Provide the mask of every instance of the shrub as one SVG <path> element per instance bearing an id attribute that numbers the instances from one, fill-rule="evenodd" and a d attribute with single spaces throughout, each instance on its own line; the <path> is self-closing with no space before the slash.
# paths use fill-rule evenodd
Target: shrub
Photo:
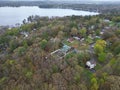
<path id="1" fill-rule="evenodd" d="M 16 40 L 11 40 L 9 43 L 10 51 L 13 52 L 18 46 L 18 44 Z"/>
<path id="2" fill-rule="evenodd" d="M 11 30 L 7 30 L 6 35 L 12 35 L 10 36 L 17 35 L 19 34 L 19 32 L 18 28 L 12 28 Z"/>
<path id="3" fill-rule="evenodd" d="M 57 73 L 59 70 L 58 66 L 57 65 L 53 65 L 52 67 L 52 71 L 53 73 Z"/>
<path id="4" fill-rule="evenodd" d="M 33 74 L 31 71 L 28 71 L 25 75 L 27 78 L 31 78 Z"/>
<path id="5" fill-rule="evenodd" d="M 24 54 L 26 50 L 26 48 L 24 47 L 18 47 L 17 50 L 19 56 L 24 55 Z"/>
<path id="6" fill-rule="evenodd" d="M 98 59 L 100 62 L 104 62 L 106 59 L 106 53 L 102 52 L 99 54 L 98 55 Z"/>
<path id="7" fill-rule="evenodd" d="M 47 44 L 47 39 L 46 41 L 45 39 L 41 41 L 40 44 L 41 48 L 44 49 L 46 48 Z"/>

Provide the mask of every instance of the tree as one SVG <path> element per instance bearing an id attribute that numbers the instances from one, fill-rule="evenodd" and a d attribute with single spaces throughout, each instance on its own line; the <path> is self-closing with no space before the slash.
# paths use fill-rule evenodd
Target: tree
<path id="1" fill-rule="evenodd" d="M 77 35 L 78 31 L 77 28 L 74 27 L 72 28 L 70 33 L 72 34 L 70 35 Z"/>
<path id="2" fill-rule="evenodd" d="M 79 53 L 81 54 L 78 54 L 77 59 L 78 59 L 78 63 L 80 66 L 84 66 L 84 62 L 85 56 L 83 53 Z"/>
<path id="3" fill-rule="evenodd" d="M 8 43 L 10 39 L 8 36 L 2 35 L 0 37 L 0 44 Z"/>
<path id="4" fill-rule="evenodd" d="M 113 73 L 116 75 L 120 75 L 120 54 L 119 56 L 112 66 L 113 70 Z"/>
<path id="5" fill-rule="evenodd" d="M 120 80 L 120 77 L 119 76 L 111 75 L 112 76 L 108 76 L 106 82 L 105 82 L 100 90 L 119 90 L 120 88 L 120 82 L 119 84 Z"/>
<path id="6" fill-rule="evenodd" d="M 102 52 L 98 54 L 98 59 L 100 62 L 104 62 L 106 59 L 106 53 Z"/>
<path id="7" fill-rule="evenodd" d="M 24 19 L 23 22 L 23 24 L 26 24 L 26 19 Z"/>
<path id="8" fill-rule="evenodd" d="M 57 36 L 59 39 L 63 39 L 64 37 L 64 32 L 63 31 L 59 31 Z"/>
<path id="9" fill-rule="evenodd" d="M 24 47 L 18 47 L 17 50 L 19 56 L 24 55 L 24 54 L 26 50 L 26 48 Z"/>
<path id="10" fill-rule="evenodd" d="M 96 45 L 95 43 L 94 49 L 97 55 L 105 51 L 106 43 L 104 40 L 97 40 Z"/>
<path id="11" fill-rule="evenodd" d="M 13 52 L 18 46 L 18 44 L 16 40 L 11 40 L 9 43 L 10 51 Z"/>
<path id="12" fill-rule="evenodd" d="M 19 34 L 19 29 L 17 28 L 12 28 L 11 30 L 7 30 L 6 33 L 8 35 L 12 35 L 10 36 L 17 35 Z"/>
<path id="13" fill-rule="evenodd" d="M 86 32 L 87 32 L 86 28 L 82 28 L 79 32 L 84 38 L 86 36 Z"/>
<path id="14" fill-rule="evenodd" d="M 46 48 L 47 44 L 47 40 L 45 39 L 43 39 L 40 43 L 41 48 L 44 49 Z"/>
<path id="15" fill-rule="evenodd" d="M 23 46 L 24 48 L 28 48 L 28 45 L 26 40 L 23 41 Z"/>
<path id="16" fill-rule="evenodd" d="M 99 86 L 97 82 L 97 80 L 94 76 L 91 80 L 91 90 L 98 90 Z"/>
<path id="17" fill-rule="evenodd" d="M 91 37 L 89 35 L 86 39 L 87 44 L 88 43 L 92 43 L 93 41 Z"/>
<path id="18" fill-rule="evenodd" d="M 52 71 L 53 73 L 57 73 L 59 70 L 58 66 L 54 64 L 52 67 Z"/>
<path id="19" fill-rule="evenodd" d="M 95 32 L 98 37 L 100 34 L 100 30 L 98 28 Z"/>
<path id="20" fill-rule="evenodd" d="M 29 16 L 27 19 L 28 22 L 32 22 L 34 18 L 32 17 L 34 16 Z"/>
<path id="21" fill-rule="evenodd" d="M 120 17 L 118 16 L 119 17 L 114 17 L 113 16 L 112 21 L 116 22 L 120 22 Z"/>
<path id="22" fill-rule="evenodd" d="M 94 49 L 96 53 L 97 54 L 101 53 L 105 50 L 104 49 L 101 45 L 97 44 L 95 44 Z"/>
<path id="23" fill-rule="evenodd" d="M 116 55 L 120 53 L 120 46 L 119 44 L 116 48 L 115 46 L 114 52 Z"/>
<path id="24" fill-rule="evenodd" d="M 104 40 L 97 40 L 96 44 L 98 44 L 102 46 L 104 49 L 106 46 L 106 41 Z"/>
<path id="25" fill-rule="evenodd" d="M 74 79 L 76 83 L 79 83 L 81 78 L 80 74 L 79 73 L 75 73 Z"/>

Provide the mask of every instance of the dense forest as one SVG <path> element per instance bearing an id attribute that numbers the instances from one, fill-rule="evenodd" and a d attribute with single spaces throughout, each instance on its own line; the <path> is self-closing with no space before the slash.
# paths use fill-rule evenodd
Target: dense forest
<path id="1" fill-rule="evenodd" d="M 0 90 L 120 90 L 120 15 L 113 16 L 115 15 L 99 15 L 95 16 L 77 16 L 59 17 L 47 18 L 49 17 L 30 16 L 26 21 L 25 19 L 20 27 L 10 28 L 0 28 L 3 32 L 0 35 Z M 86 62 L 90 62 L 91 61 L 95 61 L 92 63 L 94 67 L 89 66 Z"/>

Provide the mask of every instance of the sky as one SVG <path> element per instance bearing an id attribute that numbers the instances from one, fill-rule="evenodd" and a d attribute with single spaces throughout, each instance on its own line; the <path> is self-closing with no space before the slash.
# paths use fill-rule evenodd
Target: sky
<path id="1" fill-rule="evenodd" d="M 104 1 L 112 1 L 113 2 L 120 1 L 120 0 L 1 0 L 2 1 L 85 1 L 83 2 L 88 1 L 90 2 L 91 1 L 91 2 L 96 1 L 101 1 L 99 2 Z"/>
<path id="2" fill-rule="evenodd" d="M 1 0 L 4 1 L 84 1 L 82 0 Z M 83 0 L 86 1 L 120 1 L 120 0 Z"/>

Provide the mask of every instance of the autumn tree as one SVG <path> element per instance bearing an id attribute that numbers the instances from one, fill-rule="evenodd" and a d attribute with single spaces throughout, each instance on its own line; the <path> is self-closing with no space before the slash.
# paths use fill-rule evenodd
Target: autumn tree
<path id="1" fill-rule="evenodd" d="M 113 66 L 112 64 L 113 70 L 115 72 L 112 72 L 116 75 L 120 75 L 120 55 L 118 55 L 118 57 L 116 61 L 115 60 Z"/>
<path id="2" fill-rule="evenodd" d="M 59 31 L 57 36 L 59 39 L 63 39 L 64 37 L 64 32 L 63 31 Z"/>
<path id="3" fill-rule="evenodd" d="M 83 28 L 79 30 L 80 35 L 84 37 L 86 36 L 86 32 L 87 32 L 86 28 Z"/>
<path id="4" fill-rule="evenodd" d="M 77 28 L 74 27 L 72 28 L 70 33 L 72 34 L 70 35 L 75 35 L 73 36 L 77 35 L 78 32 Z"/>

